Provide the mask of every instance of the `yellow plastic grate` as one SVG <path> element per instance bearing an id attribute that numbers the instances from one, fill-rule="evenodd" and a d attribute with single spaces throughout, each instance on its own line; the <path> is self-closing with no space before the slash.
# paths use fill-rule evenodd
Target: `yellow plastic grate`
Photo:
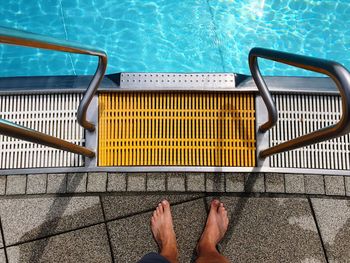
<path id="1" fill-rule="evenodd" d="M 255 166 L 256 159 L 255 154 L 255 121 L 254 96 L 250 94 L 224 93 L 136 93 L 103 93 L 99 95 L 99 156 L 98 160 L 99 166 L 250 166 Z"/>

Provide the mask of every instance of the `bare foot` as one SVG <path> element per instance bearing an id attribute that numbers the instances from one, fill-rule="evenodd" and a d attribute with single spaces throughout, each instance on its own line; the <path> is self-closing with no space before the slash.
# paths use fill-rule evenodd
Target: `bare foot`
<path id="1" fill-rule="evenodd" d="M 228 219 L 227 212 L 223 204 L 219 200 L 215 199 L 211 202 L 210 212 L 208 216 L 205 228 L 198 243 L 197 248 L 197 253 L 199 254 L 204 251 L 217 251 L 216 248 L 217 245 L 221 240 L 224 236 L 227 230 L 229 221 Z"/>
<path id="2" fill-rule="evenodd" d="M 153 213 L 151 220 L 151 228 L 153 236 L 159 247 L 160 254 L 166 258 L 171 262 L 177 262 L 178 252 L 177 247 L 176 236 L 174 230 L 169 202 L 167 200 L 163 200 L 157 207 Z"/>

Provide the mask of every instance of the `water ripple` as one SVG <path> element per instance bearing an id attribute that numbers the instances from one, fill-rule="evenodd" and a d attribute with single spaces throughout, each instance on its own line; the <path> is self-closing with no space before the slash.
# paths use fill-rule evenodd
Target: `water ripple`
<path id="1" fill-rule="evenodd" d="M 249 50 L 256 46 L 264 47 L 335 60 L 350 68 L 350 29 L 347 24 L 350 18 L 350 3 L 346 0 L 276 0 L 272 1 L 262 0 L 195 0 L 191 1 L 163 0 L 146 1 L 142 0 L 55 0 L 43 1 L 8 0 L 2 2 L 0 25 L 12 27 L 71 40 L 95 46 L 106 51 L 109 57 L 108 73 L 123 71 L 192 72 L 220 72 L 223 68 L 229 72 L 249 73 L 247 58 Z M 97 64 L 96 58 L 82 55 L 69 55 L 62 53 L 18 47 L 0 45 L 0 76 L 33 75 L 60 75 L 75 74 L 93 74 Z M 261 66 L 264 74 L 273 75 L 310 75 L 310 73 L 272 62 L 262 61 Z"/>

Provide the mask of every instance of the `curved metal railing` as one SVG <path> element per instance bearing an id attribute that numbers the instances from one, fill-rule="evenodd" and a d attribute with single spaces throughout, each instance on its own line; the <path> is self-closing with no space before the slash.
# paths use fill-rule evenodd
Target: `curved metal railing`
<path id="1" fill-rule="evenodd" d="M 276 123 L 278 119 L 276 106 L 273 100 L 270 92 L 260 72 L 257 59 L 260 58 L 266 59 L 282 63 L 327 75 L 334 81 L 340 93 L 342 100 L 342 115 L 340 121 L 333 125 L 296 138 L 282 143 L 264 150 L 259 153 L 259 158 L 265 158 L 271 155 L 282 152 L 291 150 L 339 137 L 350 132 L 350 74 L 345 67 L 336 62 L 322 59 L 304 56 L 283 52 L 260 48 L 253 48 L 249 54 L 249 65 L 251 73 L 255 83 L 258 88 L 267 108 L 268 114 L 268 121 L 259 127 L 259 132 L 263 133 L 272 128 Z"/>
<path id="2" fill-rule="evenodd" d="M 0 27 L 0 43 L 31 47 L 65 52 L 98 56 L 99 60 L 97 69 L 80 103 L 77 114 L 78 122 L 82 127 L 94 132 L 95 126 L 86 119 L 86 113 L 89 105 L 98 87 L 104 76 L 107 66 L 107 54 L 103 51 L 95 49 L 92 47 L 50 37 L 32 33 L 20 30 L 3 27 Z"/>
<path id="3" fill-rule="evenodd" d="M 77 113 L 78 122 L 81 126 L 90 131 L 95 131 L 95 126 L 86 119 L 86 113 L 90 103 L 96 91 L 104 76 L 107 66 L 107 56 L 105 52 L 88 46 L 37 34 L 10 28 L 0 27 L 0 43 L 22 46 L 45 49 L 73 53 L 90 55 L 99 57 L 98 67 L 91 81 L 80 102 Z M 94 152 L 86 148 L 30 129 L 21 126 L 4 120 L 0 120 L 0 132 L 5 135 L 41 144 L 91 157 L 95 156 Z"/>
<path id="4" fill-rule="evenodd" d="M 87 148 L 49 135 L 27 128 L 5 120 L 0 119 L 0 134 L 7 136 L 12 137 L 23 140 L 44 145 L 58 149 L 74 153 L 93 158 L 95 155 L 94 151 Z"/>

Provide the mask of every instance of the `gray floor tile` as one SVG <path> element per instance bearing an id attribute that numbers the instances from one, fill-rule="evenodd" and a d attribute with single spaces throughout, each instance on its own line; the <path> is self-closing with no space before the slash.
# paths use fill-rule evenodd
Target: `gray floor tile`
<path id="1" fill-rule="evenodd" d="M 27 177 L 27 189 L 26 193 L 29 194 L 42 194 L 46 193 L 47 179 L 47 174 L 28 174 Z"/>
<path id="2" fill-rule="evenodd" d="M 245 192 L 265 192 L 265 185 L 264 174 L 262 173 L 251 173 L 249 174 L 245 174 Z"/>
<path id="3" fill-rule="evenodd" d="M 304 176 L 303 174 L 285 174 L 285 181 L 286 193 L 296 193 L 303 194 L 305 193 L 305 189 Z"/>
<path id="4" fill-rule="evenodd" d="M 166 174 L 164 173 L 148 173 L 147 176 L 147 191 L 165 191 L 166 189 Z"/>
<path id="5" fill-rule="evenodd" d="M 349 262 L 350 258 L 350 200 L 322 199 L 312 199 L 312 203 L 320 230 L 322 238 L 324 242 L 329 262 Z"/>
<path id="6" fill-rule="evenodd" d="M 350 177 L 346 176 L 345 178 L 345 182 L 346 196 L 350 196 Z"/>
<path id="7" fill-rule="evenodd" d="M 304 175 L 305 187 L 305 193 L 308 194 L 325 194 L 324 178 L 323 175 Z"/>
<path id="8" fill-rule="evenodd" d="M 207 173 L 206 176 L 206 192 L 224 192 L 225 190 L 225 174 L 223 173 Z"/>
<path id="9" fill-rule="evenodd" d="M 6 263 L 6 259 L 4 249 L 0 249 L 0 263 Z"/>
<path id="10" fill-rule="evenodd" d="M 106 191 L 107 183 L 107 173 L 99 172 L 95 173 L 89 173 L 88 176 L 87 188 L 87 192 L 104 192 Z"/>
<path id="11" fill-rule="evenodd" d="M 87 174 L 85 173 L 68 173 L 67 178 L 67 192 L 69 193 L 86 192 L 87 178 Z"/>
<path id="12" fill-rule="evenodd" d="M 205 190 L 205 174 L 203 173 L 187 173 L 187 191 L 200 192 L 204 192 Z"/>
<path id="13" fill-rule="evenodd" d="M 107 224 L 109 231 L 110 238 L 112 246 L 112 250 L 114 258 L 116 262 L 123 262 L 127 263 L 130 262 L 134 263 L 141 259 L 141 257 L 147 253 L 152 252 L 158 252 L 157 246 L 152 237 L 150 230 L 150 219 L 152 212 L 147 213 L 138 215 L 119 220 L 113 221 Z"/>
<path id="14" fill-rule="evenodd" d="M 191 262 L 191 259 L 195 257 L 195 253 L 194 253 L 197 242 L 200 237 L 207 218 L 207 209 L 205 199 L 200 199 L 198 200 L 174 206 L 172 210 L 175 230 L 177 237 L 179 252 L 179 262 Z"/>
<path id="15" fill-rule="evenodd" d="M 248 198 L 226 197 L 221 199 L 225 204 L 230 216 L 230 224 L 229 229 L 221 244 L 221 250 L 232 262 L 325 262 L 321 243 L 308 201 L 306 199 L 288 198 Z"/>
<path id="16" fill-rule="evenodd" d="M 146 191 L 146 180 L 147 174 L 145 173 L 129 173 L 127 177 L 127 191 Z"/>
<path id="17" fill-rule="evenodd" d="M 336 195 L 345 196 L 345 192 L 344 177 L 342 176 L 324 176 L 325 184 L 326 195 Z"/>
<path id="18" fill-rule="evenodd" d="M 153 240 L 150 228 L 150 220 L 152 212 L 141 214 L 130 217 L 120 220 L 113 221 L 108 224 L 109 231 L 111 238 L 114 256 L 117 262 L 135 262 L 140 259 L 143 255 L 152 251 L 157 252 L 157 245 Z M 201 199 L 194 201 L 185 203 L 178 205 L 172 206 L 172 211 L 174 223 L 175 231 L 177 235 L 178 245 L 180 255 L 179 262 L 190 262 L 197 240 L 200 236 L 204 224 L 206 219 L 206 211 L 203 199 Z"/>
<path id="19" fill-rule="evenodd" d="M 126 191 L 126 174 L 124 173 L 108 173 L 108 177 L 107 190 L 108 192 L 112 192 L 117 191 L 115 192 L 122 191 Z"/>
<path id="20" fill-rule="evenodd" d="M 26 188 L 26 175 L 9 175 L 11 176 L 7 176 L 6 187 L 6 194 L 8 195 L 25 194 Z"/>
<path id="21" fill-rule="evenodd" d="M 242 173 L 227 173 L 226 176 L 226 192 L 244 192 L 245 179 L 245 175 Z"/>
<path id="22" fill-rule="evenodd" d="M 272 173 L 266 173 L 265 176 L 266 192 L 275 193 L 284 193 L 285 191 L 285 185 L 284 178 L 284 174 Z"/>
<path id="23" fill-rule="evenodd" d="M 70 263 L 79 262 L 111 262 L 111 256 L 105 227 L 103 224 L 70 232 L 44 239 L 8 248 L 7 252 L 10 263 L 25 262 L 72 262 Z"/>
<path id="24" fill-rule="evenodd" d="M 50 197 L 48 198 L 29 198 L 3 199 L 0 203 L 0 212 L 6 245 L 8 245 L 33 239 L 51 234 L 69 230 L 103 221 L 101 206 L 98 197 Z"/>
<path id="25" fill-rule="evenodd" d="M 5 195 L 6 183 L 6 176 L 0 176 L 0 195 Z"/>
<path id="26" fill-rule="evenodd" d="M 133 214 L 141 212 L 146 211 L 152 210 L 161 200 L 166 199 L 171 203 L 175 203 L 190 200 L 205 196 L 202 194 L 169 194 L 165 195 L 153 194 L 145 194 L 143 195 L 118 195 L 102 196 L 103 207 L 104 207 L 106 218 L 108 220 Z"/>
<path id="27" fill-rule="evenodd" d="M 47 191 L 47 193 L 66 193 L 67 187 L 67 175 L 65 174 L 48 174 Z"/>
<path id="28" fill-rule="evenodd" d="M 170 191 L 180 191 L 184 192 L 186 190 L 185 185 L 186 177 L 185 173 L 168 173 L 167 176 L 167 190 Z"/>

